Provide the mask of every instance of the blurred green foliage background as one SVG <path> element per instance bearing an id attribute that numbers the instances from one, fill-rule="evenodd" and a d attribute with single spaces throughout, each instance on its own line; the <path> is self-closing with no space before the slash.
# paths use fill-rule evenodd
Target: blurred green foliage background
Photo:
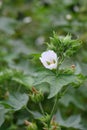
<path id="1" fill-rule="evenodd" d="M 54 31 L 59 35 L 64 35 L 71 34 L 73 38 L 77 38 L 81 40 L 82 42 L 82 46 L 80 50 L 77 55 L 71 58 L 71 62 L 67 60 L 67 63 L 65 63 L 65 66 L 75 64 L 77 68 L 77 71 L 82 73 L 87 76 L 87 0 L 0 0 L 0 71 L 7 69 L 17 69 L 18 71 L 22 71 L 27 74 L 30 74 L 34 72 L 36 68 L 35 67 L 29 60 L 28 56 L 32 53 L 35 53 L 44 51 L 46 47 L 45 42 L 49 42 L 49 37 L 52 36 L 53 31 Z M 62 130 L 75 130 L 73 129 L 80 130 L 87 130 L 87 82 L 85 82 L 80 88 L 74 89 L 75 88 L 70 88 L 63 98 L 61 99 L 58 107 L 59 111 L 57 114 L 57 119 L 62 126 L 63 126 Z M 23 110 L 15 112 L 13 114 L 9 113 L 5 118 L 9 117 L 12 118 L 15 128 L 13 128 L 9 125 L 11 124 L 8 120 L 4 122 L 4 123 L 0 128 L 0 130 L 25 130 L 25 127 L 23 123 L 24 119 L 28 118 L 27 113 Z M 8 80 L 4 78 L 0 80 L 0 98 L 2 101 L 5 95 L 6 97 L 6 92 L 9 91 L 16 91 L 16 89 L 19 84 L 12 82 Z M 49 112 L 50 107 L 44 108 Z M 45 101 L 42 105 L 50 103 Z M 32 106 L 30 107 L 34 109 L 34 106 L 30 105 Z M 61 114 L 62 112 L 62 118 L 61 116 L 60 112 Z M 25 91 L 24 89 L 21 91 Z M 1 77 L 1 72 L 0 75 Z"/>

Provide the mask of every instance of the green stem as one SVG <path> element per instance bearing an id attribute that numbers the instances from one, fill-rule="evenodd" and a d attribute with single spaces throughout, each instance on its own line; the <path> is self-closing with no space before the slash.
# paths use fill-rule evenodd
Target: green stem
<path id="1" fill-rule="evenodd" d="M 32 115 L 34 115 L 34 113 L 30 110 L 29 109 L 27 106 L 25 107 L 28 112 Z"/>
<path id="2" fill-rule="evenodd" d="M 58 72 L 60 64 L 58 64 L 57 67 L 56 72 L 56 76 L 58 76 Z M 58 62 L 58 61 L 57 60 L 57 62 Z"/>
<path id="3" fill-rule="evenodd" d="M 55 110 L 56 109 L 59 97 L 60 96 L 56 95 L 54 105 L 51 112 L 50 118 L 48 124 L 48 128 L 50 125 L 50 123 L 54 114 Z"/>
<path id="4" fill-rule="evenodd" d="M 17 90 L 17 92 L 19 92 L 21 88 L 21 86 L 20 84 Z"/>
<path id="5" fill-rule="evenodd" d="M 60 57 L 58 60 L 59 60 L 56 71 L 56 76 L 58 76 L 59 72 L 59 68 L 62 63 L 64 60 L 64 56 L 62 56 L 60 61 Z"/>
<path id="6" fill-rule="evenodd" d="M 41 111 L 44 116 L 44 111 L 41 103 L 40 101 L 39 106 Z"/>

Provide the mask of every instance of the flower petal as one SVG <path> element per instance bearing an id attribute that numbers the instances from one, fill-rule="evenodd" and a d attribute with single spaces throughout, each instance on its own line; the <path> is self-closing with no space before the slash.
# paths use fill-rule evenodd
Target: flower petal
<path id="1" fill-rule="evenodd" d="M 56 69 L 57 68 L 58 60 L 57 55 L 53 50 L 49 50 L 47 51 L 46 51 L 42 53 L 40 58 L 39 58 L 41 62 L 44 66 L 46 68 L 51 69 L 49 70 Z"/>

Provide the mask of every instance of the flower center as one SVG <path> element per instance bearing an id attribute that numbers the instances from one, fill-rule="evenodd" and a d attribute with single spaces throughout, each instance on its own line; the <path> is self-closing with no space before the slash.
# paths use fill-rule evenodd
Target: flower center
<path id="1" fill-rule="evenodd" d="M 55 60 L 54 59 L 50 61 L 47 61 L 47 63 L 48 65 L 55 64 Z"/>

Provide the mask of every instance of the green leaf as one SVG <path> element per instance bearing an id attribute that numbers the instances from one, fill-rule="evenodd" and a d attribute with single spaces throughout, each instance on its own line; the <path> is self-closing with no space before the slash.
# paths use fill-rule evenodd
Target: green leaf
<path id="1" fill-rule="evenodd" d="M 9 69 L 3 69 L 5 70 L 1 70 L 0 73 L 0 82 L 4 82 L 3 81 L 8 79 L 12 77 L 14 73 L 14 71 Z"/>
<path id="2" fill-rule="evenodd" d="M 38 119 L 42 117 L 42 114 L 37 111 L 33 111 L 29 110 L 32 114 L 34 118 L 34 119 Z"/>
<path id="3" fill-rule="evenodd" d="M 77 76 L 73 74 L 69 74 L 71 75 L 67 74 L 66 75 L 64 74 L 60 74 L 57 76 L 53 73 L 49 71 L 48 72 L 44 72 L 38 73 L 37 78 L 36 76 L 35 84 L 33 85 L 38 85 L 46 82 L 50 84 L 50 93 L 48 97 L 48 98 L 52 98 L 53 97 L 58 93 L 59 93 L 64 86 L 74 83 L 75 84 L 76 82 L 76 85 L 79 81 L 79 80 L 78 76 Z"/>
<path id="4" fill-rule="evenodd" d="M 5 115 L 6 111 L 4 107 L 5 106 L 0 105 L 0 127 L 2 125 L 5 119 Z"/>
<path id="5" fill-rule="evenodd" d="M 15 92 L 17 93 L 12 93 L 10 94 L 8 99 L 5 103 L 12 107 L 15 111 L 22 109 L 22 107 L 26 106 L 27 102 L 28 102 L 29 98 L 27 94 L 23 93 Z"/>
<path id="6" fill-rule="evenodd" d="M 23 85 L 28 89 L 32 89 L 31 88 L 33 84 L 33 78 L 31 76 L 25 75 L 20 71 L 16 70 L 6 69 L 2 70 L 1 69 L 0 76 L 0 80 L 1 84 L 4 80 L 8 80 L 9 79 L 17 82 L 18 83 L 22 84 Z"/>
<path id="7" fill-rule="evenodd" d="M 60 125 L 64 127 L 69 128 L 81 129 L 82 130 L 83 128 L 83 126 L 79 123 L 81 122 L 81 118 L 80 115 L 75 115 L 71 116 L 67 119 L 66 120 L 64 119 L 63 118 L 58 110 L 58 113 L 56 115 L 56 119 Z"/>
<path id="8" fill-rule="evenodd" d="M 59 92 L 60 92 L 60 91 L 63 87 L 72 83 L 76 82 L 77 78 L 76 76 L 72 75 L 67 75 L 69 76 L 65 75 L 61 75 L 58 77 L 53 77 L 53 82 L 51 83 L 50 90 L 50 94 L 48 98 L 52 98 L 53 97 Z"/>
<path id="9" fill-rule="evenodd" d="M 67 92 L 60 100 L 60 101 L 64 106 L 68 107 L 70 104 L 71 102 L 73 104 L 78 108 L 82 110 L 86 110 L 87 108 L 86 109 L 86 104 L 84 103 L 83 98 L 82 92 L 79 92 L 79 89 L 76 89 L 72 87 L 70 87 Z M 80 86 L 80 90 L 82 88 L 83 90 L 83 86 L 81 88 Z M 85 90 L 86 92 L 87 90 L 87 89 Z M 85 94 L 84 95 L 85 97 Z M 86 95 L 87 95 L 87 94 L 86 93 Z"/>
<path id="10" fill-rule="evenodd" d="M 14 77 L 11 79 L 25 86 L 26 88 L 31 89 L 31 88 L 33 84 L 33 78 L 29 76 L 23 75 L 18 77 Z"/>
<path id="11" fill-rule="evenodd" d="M 11 35 L 15 33 L 14 28 L 13 29 L 12 24 L 16 24 L 18 22 L 16 20 L 11 18 L 5 17 L 0 17 L 0 30 L 1 30 L 7 33 L 7 34 L 11 34 Z"/>
<path id="12" fill-rule="evenodd" d="M 14 69 L 10 69 L 4 68 L 4 69 L 0 71 L 0 82 L 3 82 L 5 80 L 12 79 L 13 77 L 17 77 L 21 75 L 23 75 L 22 72 Z"/>
<path id="13" fill-rule="evenodd" d="M 39 54 L 30 54 L 28 57 L 29 59 L 38 60 L 41 55 L 42 54 L 37 53 Z"/>

